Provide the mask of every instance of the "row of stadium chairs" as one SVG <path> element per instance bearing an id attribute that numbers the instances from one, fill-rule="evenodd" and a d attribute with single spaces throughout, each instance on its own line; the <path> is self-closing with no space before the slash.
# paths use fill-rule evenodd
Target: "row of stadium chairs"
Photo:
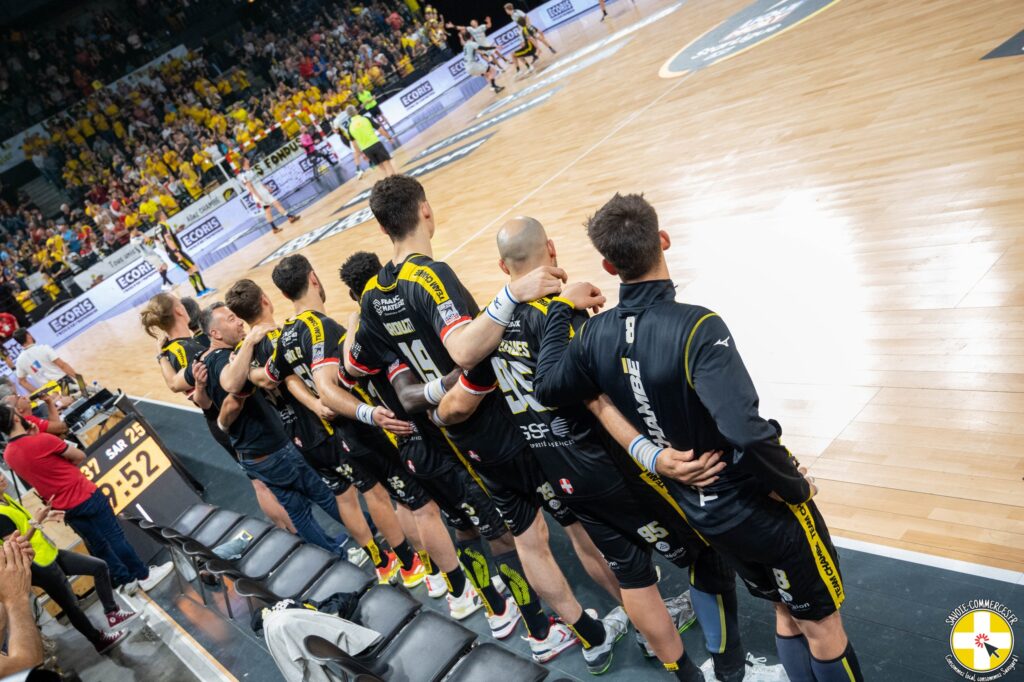
<path id="1" fill-rule="evenodd" d="M 466 682 L 500 674 L 504 682 L 538 682 L 547 678 L 548 670 L 493 643 L 476 643 L 476 634 L 447 617 L 425 609 L 404 587 L 377 585 L 374 577 L 347 561 L 262 521 L 204 503 L 189 506 L 171 525 L 163 527 L 140 518 L 125 518 L 162 544 L 187 556 L 197 573 L 201 565 L 225 586 L 225 602 L 229 617 L 233 617 L 225 579 L 230 579 L 238 596 L 248 599 L 250 610 L 288 598 L 299 602 L 321 601 L 337 593 L 355 593 L 360 598 L 351 620 L 382 634 L 377 644 L 353 658 L 330 642 L 314 635 L 304 641 L 311 658 L 325 666 L 334 676 L 347 682 L 415 682 L 425 681 Z M 254 536 L 239 558 L 230 562 L 216 557 L 210 549 L 244 531 Z M 202 580 L 197 580 L 203 600 L 207 604 Z"/>

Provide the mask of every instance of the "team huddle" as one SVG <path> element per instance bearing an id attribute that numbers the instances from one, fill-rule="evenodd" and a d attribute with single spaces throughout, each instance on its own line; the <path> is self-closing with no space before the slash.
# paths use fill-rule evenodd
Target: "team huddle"
<path id="1" fill-rule="evenodd" d="M 233 283 L 223 300 L 204 309 L 165 293 L 153 297 L 142 314 L 143 326 L 162 341 L 159 362 L 168 388 L 188 395 L 204 411 L 211 432 L 250 477 L 261 506 L 272 521 L 335 553 L 345 539 L 332 538 L 311 515 L 314 504 L 341 523 L 372 561 L 381 582 L 425 583 L 431 597 L 447 596 L 452 618 L 463 619 L 483 608 L 495 639 L 511 636 L 522 620 L 533 656 L 541 663 L 578 644 L 590 673 L 603 674 L 631 621 L 644 654 L 660 659 L 669 679 L 834 681 L 864 679 L 838 613 L 845 596 L 835 549 L 812 497 L 817 489 L 781 442 L 781 426 L 758 415 L 758 396 L 723 319 L 703 307 L 678 303 L 663 253 L 671 244 L 652 206 L 639 195 L 614 196 L 586 224 L 605 270 L 623 280 L 617 307 L 589 316 L 605 303 L 600 291 L 586 282 L 569 283 L 541 223 L 525 216 L 507 221 L 496 236 L 501 268 L 510 280 L 482 310 L 450 267 L 430 256 L 436 218 L 422 186 L 410 176 L 391 175 L 373 185 L 369 209 L 395 248 L 386 265 L 370 252 L 353 253 L 340 267 L 340 279 L 360 310 L 343 323 L 326 315 L 327 285 L 303 255 L 288 255 L 273 268 L 272 282 L 295 309 L 282 325 L 267 294 L 250 279 Z M 775 602 L 778 666 L 765 666 L 747 654 L 740 638 L 735 574 L 754 595 Z M 545 513 L 564 529 L 582 566 L 619 606 L 602 616 L 579 603 L 551 550 Z M 676 596 L 660 594 L 653 552 L 689 575 L 690 591 Z M 679 634 L 697 620 L 711 658 L 700 668 L 688 657 Z M 387 547 L 378 545 L 359 505 L 360 495 Z"/>

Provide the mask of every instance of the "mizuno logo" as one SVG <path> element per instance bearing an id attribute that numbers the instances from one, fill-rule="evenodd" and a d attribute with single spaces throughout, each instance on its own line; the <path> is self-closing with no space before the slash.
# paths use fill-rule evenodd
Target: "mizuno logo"
<path id="1" fill-rule="evenodd" d="M 729 346 L 729 341 L 732 337 L 726 337 L 725 339 L 721 339 L 715 342 L 714 346 L 723 346 L 728 348 Z"/>

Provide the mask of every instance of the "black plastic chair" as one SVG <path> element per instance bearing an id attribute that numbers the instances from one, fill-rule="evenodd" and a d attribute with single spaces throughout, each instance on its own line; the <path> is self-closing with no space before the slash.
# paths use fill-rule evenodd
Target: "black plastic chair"
<path id="1" fill-rule="evenodd" d="M 475 633 L 444 616 L 429 611 L 419 613 L 400 633 L 383 648 L 370 657 L 353 658 L 326 640 L 315 636 L 306 637 L 304 645 L 314 659 L 322 663 L 330 663 L 337 666 L 350 678 L 365 675 L 389 682 L 438 682 L 471 647 L 476 637 Z"/>
<path id="2" fill-rule="evenodd" d="M 358 606 L 352 618 L 353 621 L 383 635 L 376 649 L 377 651 L 398 634 L 400 630 L 420 612 L 422 605 L 404 589 L 391 585 L 377 585 L 372 587 L 360 598 Z"/>
<path id="3" fill-rule="evenodd" d="M 503 682 L 539 682 L 547 678 L 549 672 L 544 667 L 529 659 L 520 656 L 494 643 L 484 642 L 473 648 L 468 655 L 461 659 L 444 679 L 447 682 L 475 682 L 493 677 L 500 677 Z"/>
<path id="4" fill-rule="evenodd" d="M 336 563 L 325 571 L 301 596 L 301 601 L 320 602 L 337 593 L 355 593 L 362 596 L 376 581 L 376 577 L 365 572 L 360 568 L 349 562 L 343 560 Z"/>
<path id="5" fill-rule="evenodd" d="M 173 530 L 176 534 L 187 537 L 192 535 L 197 528 L 213 514 L 218 510 L 215 506 L 204 503 L 196 503 L 187 508 L 176 520 L 167 526 L 167 528 Z"/>
<path id="6" fill-rule="evenodd" d="M 303 543 L 297 536 L 283 530 L 275 528 L 254 543 L 244 555 L 233 563 L 222 559 L 214 559 L 208 562 L 205 568 L 216 575 L 227 575 L 233 578 L 248 578 L 259 582 L 267 579 L 271 572 Z"/>
<path id="7" fill-rule="evenodd" d="M 274 596 L 274 602 L 284 599 L 295 599 L 305 591 L 329 566 L 339 560 L 337 556 L 315 545 L 302 545 L 286 558 L 283 563 L 275 569 L 268 579 L 260 584 L 245 578 L 238 579 L 235 584 L 235 591 L 241 596 L 248 598 L 252 611 L 254 598 L 266 601 L 269 594 Z"/>
<path id="8" fill-rule="evenodd" d="M 234 528 L 243 518 L 243 514 L 230 510 L 221 509 L 216 511 L 199 526 L 189 534 L 191 538 L 202 545 L 213 548 L 217 546 L 222 540 L 226 540 L 228 536 Z"/>

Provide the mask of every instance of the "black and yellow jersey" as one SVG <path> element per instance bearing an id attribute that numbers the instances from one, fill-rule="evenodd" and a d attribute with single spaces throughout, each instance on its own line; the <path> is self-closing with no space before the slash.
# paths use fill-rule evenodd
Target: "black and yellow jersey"
<path id="1" fill-rule="evenodd" d="M 810 490 L 793 457 L 780 442 L 777 426 L 758 415 L 758 396 L 729 330 L 717 314 L 698 306 L 676 303 L 674 283 L 664 280 L 621 285 L 619 305 L 590 319 L 569 341 L 569 326 L 575 312 L 569 303 L 555 297 L 549 306 L 539 362 L 534 380 L 534 396 L 545 405 L 572 405 L 605 393 L 635 428 L 659 446 L 700 453 L 722 449 L 726 466 L 715 483 L 700 490 L 668 480 L 664 481 L 698 532 L 721 533 L 738 525 L 758 507 L 748 503 L 753 498 L 764 499 L 773 491 L 792 505 L 807 501 Z"/>
<path id="2" fill-rule="evenodd" d="M 311 412 L 295 398 L 284 385 L 273 389 L 263 389 L 269 402 L 278 412 L 284 425 L 286 432 L 299 449 L 308 449 L 317 446 L 330 436 L 329 430 L 319 417 Z M 276 362 L 277 349 L 281 331 L 273 328 L 254 348 L 251 363 L 253 368 L 261 368 L 277 380 L 271 372 Z"/>
<path id="3" fill-rule="evenodd" d="M 369 281 L 361 297 L 360 323 L 348 359 L 354 366 L 372 375 L 388 369 L 394 355 L 425 383 L 444 376 L 457 367 L 444 345 L 444 339 L 455 329 L 470 322 L 480 312 L 476 302 L 447 264 L 435 261 L 422 254 L 413 254 L 399 265 L 388 263 L 377 276 Z M 519 431 L 499 404 L 500 396 L 491 392 L 468 421 L 446 429 L 459 450 L 476 462 L 495 463 L 505 460 L 521 450 L 525 444 Z M 482 392 L 490 392 L 492 387 L 479 387 Z"/>
<path id="4" fill-rule="evenodd" d="M 165 222 L 160 222 L 159 227 L 164 244 L 169 250 L 183 252 L 179 239 L 173 228 Z"/>
<path id="5" fill-rule="evenodd" d="M 194 337 L 184 337 L 168 340 L 161 349 L 160 357 L 167 358 L 171 366 L 175 372 L 179 372 L 190 364 L 196 356 L 208 349 L 208 342 L 205 346 Z"/>
<path id="6" fill-rule="evenodd" d="M 210 339 L 202 330 L 198 330 L 193 333 L 193 339 L 205 348 L 210 348 Z"/>
<path id="7" fill-rule="evenodd" d="M 550 299 L 546 298 L 531 302 L 518 304 L 495 354 L 465 374 L 472 385 L 486 385 L 496 383 L 506 407 L 541 466 L 556 495 L 578 498 L 600 497 L 622 485 L 622 458 L 617 465 L 612 456 L 613 444 L 596 419 L 582 403 L 558 408 L 545 407 L 533 394 L 533 387 Z M 583 325 L 587 319 L 586 312 L 575 312 L 570 331 Z M 628 455 L 614 444 L 615 453 L 628 461 Z M 637 466 L 630 460 L 627 472 L 638 474 Z"/>

